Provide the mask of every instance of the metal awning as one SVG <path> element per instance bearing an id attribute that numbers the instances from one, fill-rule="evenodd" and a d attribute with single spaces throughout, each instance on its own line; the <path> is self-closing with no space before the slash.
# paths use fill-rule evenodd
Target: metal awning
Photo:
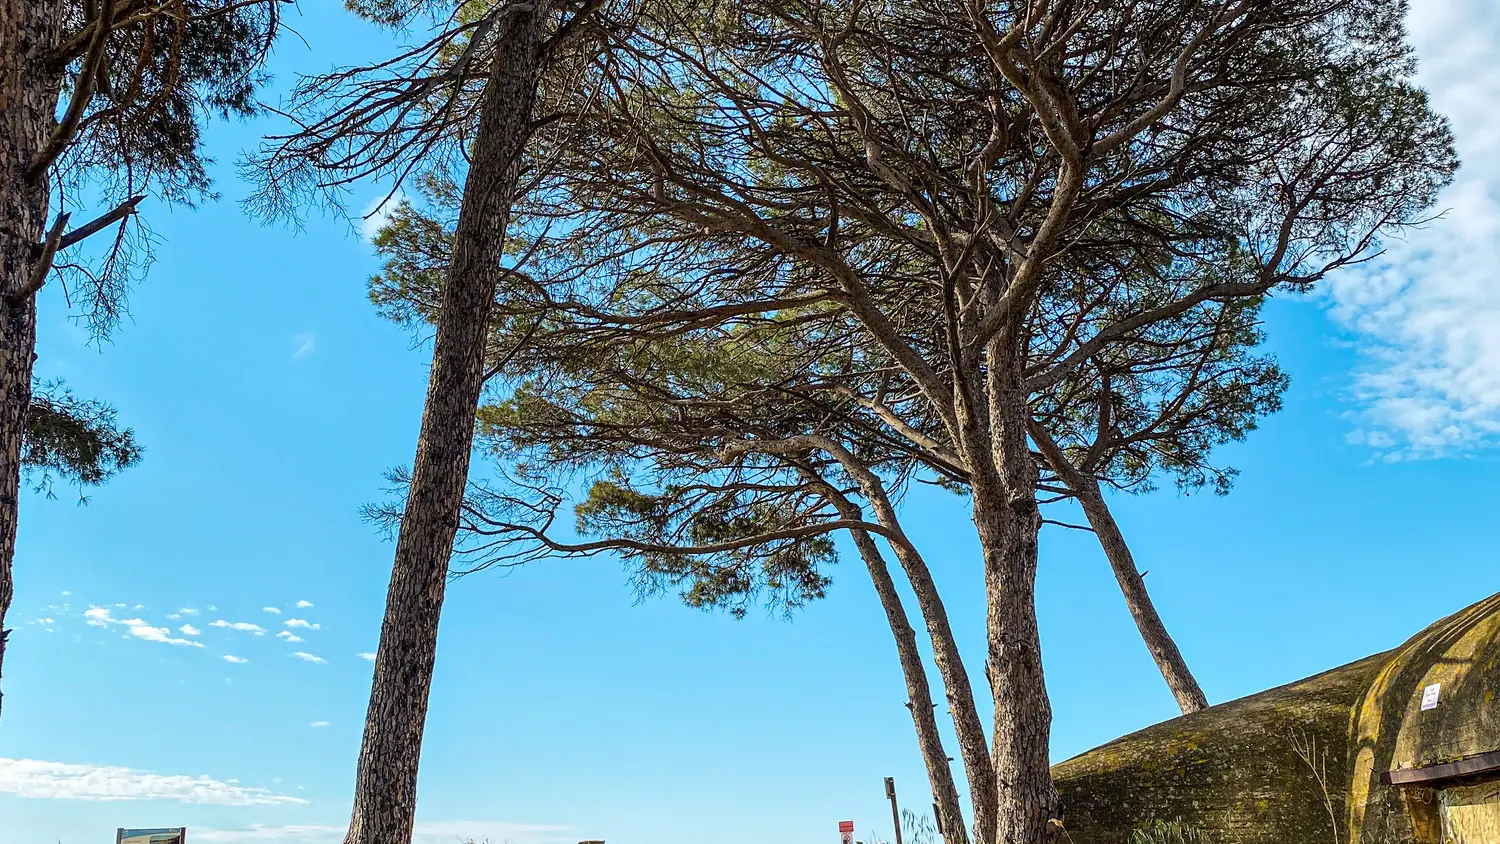
<path id="1" fill-rule="evenodd" d="M 1453 780 L 1493 773 L 1500 774 L 1500 749 L 1466 758 L 1455 762 L 1421 768 L 1392 770 L 1381 774 L 1382 783 L 1394 785 L 1428 785 Z"/>

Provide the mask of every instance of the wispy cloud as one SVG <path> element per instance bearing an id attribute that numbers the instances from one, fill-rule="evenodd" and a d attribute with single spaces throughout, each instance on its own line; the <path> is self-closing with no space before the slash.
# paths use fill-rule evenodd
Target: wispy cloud
<path id="1" fill-rule="evenodd" d="M 192 616 L 196 616 L 200 614 L 198 609 L 190 608 L 181 608 L 178 612 L 183 615 Z"/>
<path id="2" fill-rule="evenodd" d="M 363 209 L 360 227 L 363 239 L 368 243 L 373 241 L 381 228 L 387 224 L 395 210 L 407 197 L 403 192 L 398 191 L 388 198 L 383 194 L 372 199 Z"/>
<path id="3" fill-rule="evenodd" d="M 1351 440 L 1369 445 L 1391 458 L 1465 453 L 1500 443 L 1500 114 L 1492 105 L 1500 99 L 1500 9 L 1490 0 L 1427 0 L 1412 4 L 1409 24 L 1422 65 L 1417 81 L 1430 91 L 1434 107 L 1451 118 L 1464 168 L 1438 203 L 1448 214 L 1402 240 L 1386 242 L 1387 254 L 1365 271 L 1342 272 L 1329 283 L 1334 315 L 1355 332 L 1363 363 L 1354 387 L 1361 406 Z"/>
<path id="4" fill-rule="evenodd" d="M 292 343 L 295 349 L 291 357 L 295 360 L 309 357 L 317 351 L 317 339 L 315 334 L 311 332 L 302 332 L 292 337 Z"/>
<path id="5" fill-rule="evenodd" d="M 327 721 L 315 721 L 310 724 L 310 727 L 316 728 L 320 728 L 327 727 L 331 724 Z"/>
<path id="6" fill-rule="evenodd" d="M 277 634 L 277 638 L 283 638 L 288 643 L 295 643 L 304 642 L 303 638 L 294 634 L 289 631 L 282 631 Z"/>
<path id="7" fill-rule="evenodd" d="M 0 758 L 0 792 L 30 798 L 116 801 L 121 800 L 176 800 L 181 802 L 236 806 L 280 804 L 306 804 L 307 800 L 273 793 L 266 789 L 217 780 L 204 775 L 164 775 L 124 767 L 53 762 L 33 759 Z"/>
<path id="8" fill-rule="evenodd" d="M 376 654 L 372 652 L 361 652 L 356 655 L 362 659 L 373 662 L 376 658 Z"/>
<path id="9" fill-rule="evenodd" d="M 263 612 L 280 615 L 282 611 L 278 608 L 270 606 L 262 607 Z"/>
<path id="10" fill-rule="evenodd" d="M 249 659 L 227 654 L 221 657 L 223 660 L 232 664 L 243 664 L 248 663 Z"/>
<path id="11" fill-rule="evenodd" d="M 188 636 L 197 636 L 201 634 L 201 630 L 189 624 L 184 624 L 179 628 L 179 632 L 183 635 Z"/>
<path id="12" fill-rule="evenodd" d="M 222 619 L 218 619 L 210 624 L 210 627 L 230 629 L 243 632 L 249 632 L 257 636 L 262 636 L 267 632 L 265 628 L 255 624 L 246 622 L 229 622 Z"/>
<path id="13" fill-rule="evenodd" d="M 551 844 L 570 840 L 568 826 L 531 824 L 496 821 L 442 821 L 415 823 L 412 833 L 413 844 L 452 844 L 456 841 L 504 841 L 516 844 Z M 212 844 L 237 844 L 241 842 L 283 842 L 287 844 L 335 844 L 345 836 L 347 827 L 330 825 L 256 826 L 239 829 L 202 829 L 194 831 L 194 839 Z"/>
<path id="14" fill-rule="evenodd" d="M 287 628 L 299 628 L 313 630 L 320 630 L 320 624 L 315 623 L 311 623 L 303 619 L 295 618 L 290 618 L 283 623 Z"/>
<path id="15" fill-rule="evenodd" d="M 290 655 L 312 663 L 321 664 L 326 664 L 326 660 L 310 653 L 298 651 Z"/>
<path id="16" fill-rule="evenodd" d="M 296 608 L 309 608 L 313 607 L 312 602 L 305 600 L 298 600 L 295 605 Z"/>

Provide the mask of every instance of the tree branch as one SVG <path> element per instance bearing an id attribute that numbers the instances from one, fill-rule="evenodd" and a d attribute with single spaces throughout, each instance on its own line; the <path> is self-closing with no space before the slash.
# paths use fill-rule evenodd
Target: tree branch
<path id="1" fill-rule="evenodd" d="M 105 214 L 63 235 L 57 245 L 57 251 L 62 251 L 105 229 L 114 224 L 123 220 L 136 213 L 138 204 L 145 199 L 145 194 L 130 197 Z"/>
<path id="2" fill-rule="evenodd" d="M 8 293 L 7 298 L 13 302 L 22 300 L 40 290 L 44 285 L 50 271 L 67 223 L 70 216 L 66 211 L 58 215 L 43 244 L 26 283 L 22 288 Z"/>
<path id="3" fill-rule="evenodd" d="M 115 0 L 102 0 L 102 6 L 96 22 L 96 27 L 82 66 L 76 78 L 66 111 L 46 143 L 29 164 L 26 176 L 28 182 L 34 184 L 44 179 L 48 170 L 67 148 L 74 138 L 85 111 L 94 94 L 96 77 L 107 60 L 105 49 L 112 27 L 107 23 L 113 19 Z"/>

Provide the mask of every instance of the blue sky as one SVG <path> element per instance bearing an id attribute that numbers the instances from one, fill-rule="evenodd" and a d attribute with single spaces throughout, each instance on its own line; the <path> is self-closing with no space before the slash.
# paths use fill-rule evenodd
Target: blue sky
<path id="1" fill-rule="evenodd" d="M 411 460 L 429 353 L 374 313 L 363 292 L 375 262 L 355 226 L 315 216 L 301 233 L 257 225 L 240 214 L 231 165 L 263 125 L 217 126 L 210 136 L 226 199 L 194 211 L 149 207 L 160 259 L 131 299 L 133 317 L 103 349 L 67 319 L 58 289 L 44 291 L 38 373 L 114 403 L 148 448 L 143 462 L 77 507 L 69 496 L 24 498 L 0 753 L 0 844 L 106 842 L 117 826 L 190 826 L 194 841 L 331 844 L 346 822 L 366 697 L 392 547 L 358 516 L 359 505 L 382 497 L 382 470 Z M 1307 297 L 1278 299 L 1269 309 L 1271 342 L 1294 378 L 1286 409 L 1227 456 L 1244 474 L 1228 499 L 1163 493 L 1118 501 L 1117 510 L 1167 622 L 1212 700 L 1221 702 L 1389 648 L 1438 617 L 1500 590 L 1492 507 L 1500 410 L 1500 122 L 1500 15 L 1484 0 L 1421 0 L 1412 28 L 1437 105 L 1454 117 L 1466 170 L 1443 202 L 1450 215 L 1391 248 L 1388 259 Z M 862 838 L 889 833 L 883 776 L 919 809 L 924 784 L 889 634 L 858 565 L 839 566 L 831 596 L 788 621 L 697 613 L 666 598 L 636 603 L 616 564 L 565 561 L 463 579 L 449 591 L 420 785 L 418 842 L 434 844 L 470 837 L 533 844 L 603 838 L 613 844 L 832 841 L 838 819 L 855 819 Z M 1040 606 L 1058 760 L 1176 713 L 1172 700 L 1135 633 L 1092 537 L 1051 529 L 1044 535 Z M 961 639 L 973 646 L 982 635 L 974 546 L 962 503 L 934 494 L 911 501 L 913 533 L 938 568 Z M 277 54 L 278 79 L 381 53 L 385 42 L 327 4 L 304 4 L 298 27 L 312 47 L 288 39 Z"/>

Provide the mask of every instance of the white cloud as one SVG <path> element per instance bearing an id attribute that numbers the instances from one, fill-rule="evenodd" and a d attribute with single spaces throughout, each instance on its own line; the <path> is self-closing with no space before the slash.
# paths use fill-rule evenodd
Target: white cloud
<path id="1" fill-rule="evenodd" d="M 327 727 L 331 724 L 327 721 L 315 721 L 310 724 L 310 727 L 316 728 L 320 728 Z"/>
<path id="2" fill-rule="evenodd" d="M 63 590 L 60 594 L 62 595 L 60 596 L 66 597 L 71 596 L 71 592 L 67 590 Z"/>
<path id="3" fill-rule="evenodd" d="M 181 615 L 195 616 L 199 615 L 199 610 L 192 608 L 183 608 L 178 611 Z"/>
<path id="4" fill-rule="evenodd" d="M 388 198 L 383 194 L 372 199 L 363 210 L 360 228 L 362 237 L 367 243 L 372 242 L 379 230 L 389 222 L 391 215 L 399 204 L 407 198 L 403 192 L 398 191 Z"/>
<path id="5" fill-rule="evenodd" d="M 372 652 L 361 652 L 356 655 L 362 659 L 373 662 L 376 658 L 376 654 Z"/>
<path id="6" fill-rule="evenodd" d="M 283 638 L 288 643 L 293 643 L 304 642 L 303 638 L 294 634 L 289 631 L 282 631 L 277 634 L 277 638 Z"/>
<path id="7" fill-rule="evenodd" d="M 167 615 L 168 620 L 181 620 L 181 613 L 172 613 Z"/>
<path id="8" fill-rule="evenodd" d="M 189 624 L 184 624 L 179 629 L 180 633 L 186 636 L 197 636 L 201 634 L 201 630 Z"/>
<path id="9" fill-rule="evenodd" d="M 124 767 L 53 762 L 43 760 L 0 758 L 0 792 L 30 798 L 118 801 L 123 800 L 177 800 L 181 802 L 237 806 L 280 804 L 305 804 L 307 800 L 273 793 L 263 788 L 242 786 L 201 775 L 163 775 Z"/>
<path id="10" fill-rule="evenodd" d="M 232 664 L 244 664 L 248 662 L 248 659 L 233 655 L 227 655 L 222 656 L 223 660 Z"/>
<path id="11" fill-rule="evenodd" d="M 170 629 L 165 627 L 159 628 L 149 624 L 137 618 L 119 622 L 126 626 L 130 635 L 148 641 L 180 646 L 203 647 L 201 642 L 180 638 L 172 638 Z"/>
<path id="12" fill-rule="evenodd" d="M 268 606 L 262 608 L 263 612 L 280 615 L 281 611 L 279 608 Z"/>
<path id="13" fill-rule="evenodd" d="M 243 632 L 249 632 L 257 636 L 262 636 L 267 632 L 265 628 L 255 624 L 246 622 L 228 622 L 222 619 L 218 619 L 211 624 L 210 627 L 231 629 Z"/>
<path id="14" fill-rule="evenodd" d="M 218 607 L 214 605 L 210 605 L 206 608 L 210 611 L 217 611 Z M 193 611 L 194 614 L 196 614 L 196 611 Z"/>
<path id="15" fill-rule="evenodd" d="M 295 605 L 298 608 L 309 608 L 314 607 L 312 603 L 306 600 L 298 600 Z"/>
<path id="16" fill-rule="evenodd" d="M 326 660 L 310 653 L 298 651 L 290 655 L 306 661 L 318 664 L 326 664 Z"/>
<path id="17" fill-rule="evenodd" d="M 569 827 L 557 825 L 528 824 L 498 821 L 442 821 L 415 823 L 412 833 L 413 844 L 453 844 L 460 841 L 503 841 L 515 844 L 556 844 L 577 839 L 568 835 Z M 242 842 L 280 842 L 284 844 L 336 844 L 343 839 L 347 828 L 343 826 L 321 825 L 255 826 L 239 829 L 200 829 L 193 832 L 193 840 L 219 844 L 238 844 Z"/>
<path id="18" fill-rule="evenodd" d="M 309 357 L 317 351 L 317 339 L 315 334 L 311 332 L 302 332 L 295 335 L 290 339 L 295 349 L 292 355 L 293 360 Z"/>
<path id="19" fill-rule="evenodd" d="M 1447 215 L 1400 241 L 1387 241 L 1387 255 L 1364 271 L 1341 272 L 1329 284 L 1334 316 L 1356 332 L 1362 362 L 1353 391 L 1362 404 L 1351 439 L 1395 457 L 1459 454 L 1500 443 L 1500 114 L 1493 106 L 1500 98 L 1500 13 L 1491 0 L 1425 0 L 1413 4 L 1409 22 L 1422 67 L 1416 80 L 1430 91 L 1435 109 L 1451 118 L 1464 168 L 1438 202 Z"/>
<path id="20" fill-rule="evenodd" d="M 149 641 L 180 646 L 203 647 L 202 643 L 186 639 L 172 637 L 170 629 L 165 627 L 157 627 L 139 618 L 119 619 L 112 616 L 110 609 L 102 607 L 91 607 L 84 613 L 87 625 L 104 628 L 114 625 L 121 625 L 127 629 L 127 636 Z"/>
<path id="21" fill-rule="evenodd" d="M 284 625 L 289 628 L 298 628 L 314 630 L 320 630 L 320 624 L 315 623 L 311 623 L 303 619 L 292 618 L 285 621 Z"/>

